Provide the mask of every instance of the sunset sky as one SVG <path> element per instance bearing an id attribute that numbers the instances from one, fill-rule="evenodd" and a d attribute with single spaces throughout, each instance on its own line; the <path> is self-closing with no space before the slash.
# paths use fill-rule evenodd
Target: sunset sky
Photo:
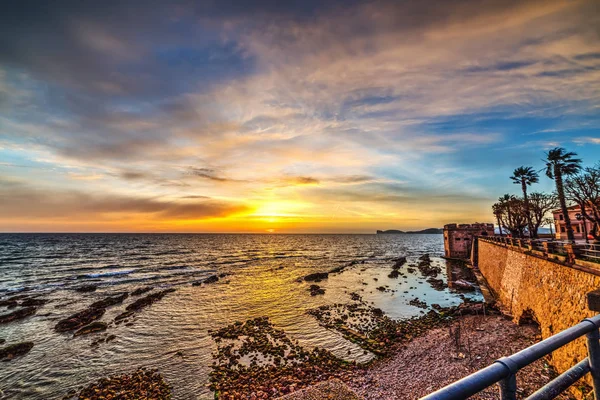
<path id="1" fill-rule="evenodd" d="M 508 178 L 520 164 L 542 168 L 544 151 L 558 145 L 578 153 L 588 165 L 600 160 L 600 2 L 594 1 L 407 1 L 341 2 L 221 1 L 76 1 L 9 1 L 0 14 L 0 231 L 141 232 L 373 232 L 377 229 L 421 229 L 453 222 L 493 221 L 489 206 L 504 192 L 520 193 Z M 543 176 L 531 190 L 552 190 L 552 182 Z"/>

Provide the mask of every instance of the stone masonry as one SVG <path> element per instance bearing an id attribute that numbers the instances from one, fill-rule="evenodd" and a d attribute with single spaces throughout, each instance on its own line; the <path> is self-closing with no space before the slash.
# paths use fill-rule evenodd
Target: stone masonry
<path id="1" fill-rule="evenodd" d="M 567 265 L 562 262 L 548 259 L 531 254 L 522 249 L 483 240 L 478 240 L 478 267 L 496 297 L 513 316 L 515 322 L 527 317 L 531 317 L 538 322 L 544 339 L 581 322 L 585 318 L 593 316 L 595 312 L 589 310 L 586 300 L 587 293 L 600 288 L 600 264 L 597 271 L 572 265 Z M 551 357 L 551 363 L 561 374 L 588 355 L 584 337 L 555 351 Z"/>

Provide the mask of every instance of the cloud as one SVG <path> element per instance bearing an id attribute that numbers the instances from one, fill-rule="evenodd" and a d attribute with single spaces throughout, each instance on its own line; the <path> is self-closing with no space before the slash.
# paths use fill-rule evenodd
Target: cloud
<path id="1" fill-rule="evenodd" d="M 3 206 L 0 212 L 0 219 L 7 220 L 14 218 L 37 218 L 60 219 L 85 218 L 90 221 L 96 218 L 105 218 L 115 214 L 120 215 L 143 214 L 152 219 L 189 219 L 193 220 L 224 217 L 250 211 L 249 207 L 241 203 L 212 200 L 206 197 L 195 197 L 186 199 L 199 201 L 187 202 L 167 201 L 154 198 L 138 197 L 99 193 L 86 193 L 74 190 L 69 191 L 40 188 L 33 188 L 18 182 L 3 179 L 0 183 L 0 196 Z"/>
<path id="2" fill-rule="evenodd" d="M 296 4 L 277 2 L 196 2 L 181 0 L 171 4 L 150 0 L 143 8 L 129 1 L 67 1 L 49 6 L 27 0 L 10 6 L 0 16 L 4 34 L 0 36 L 0 154 L 6 165 L 36 166 L 36 171 L 13 172 L 34 187 L 54 183 L 57 197 L 78 211 L 77 200 L 104 211 L 121 202 L 129 212 L 146 208 L 153 215 L 218 213 L 217 199 L 245 199 L 249 204 L 293 198 L 307 203 L 305 212 L 320 213 L 320 197 L 364 204 L 348 207 L 348 213 L 392 213 L 393 204 L 420 201 L 434 209 L 446 207 L 445 202 L 486 202 L 477 194 L 494 191 L 499 182 L 472 177 L 473 171 L 494 175 L 494 162 L 529 163 L 532 151 L 549 144 L 550 140 L 524 141 L 524 132 L 551 133 L 561 131 L 560 143 L 594 143 L 593 134 L 580 126 L 597 127 L 600 83 L 600 14 L 592 1 L 510 0 L 399 2 L 380 0 L 365 2 L 304 2 Z M 457 186 L 465 189 L 468 195 L 453 197 Z M 60 203 L 47 200 L 47 207 L 62 210 Z M 114 194 L 95 202 L 97 192 Z M 25 200 L 19 214 L 29 215 Z M 42 198 L 30 210 L 42 209 Z"/>
<path id="3" fill-rule="evenodd" d="M 581 137 L 573 140 L 574 143 L 581 144 L 600 144 L 600 138 L 596 137 Z"/>

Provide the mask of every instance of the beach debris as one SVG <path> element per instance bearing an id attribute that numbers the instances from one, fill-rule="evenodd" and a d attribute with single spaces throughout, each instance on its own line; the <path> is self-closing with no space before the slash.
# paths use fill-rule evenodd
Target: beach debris
<path id="1" fill-rule="evenodd" d="M 99 321 L 95 321 L 90 324 L 83 327 L 74 332 L 74 337 L 75 337 L 88 334 L 97 332 L 104 331 L 109 327 L 106 323 Z"/>
<path id="2" fill-rule="evenodd" d="M 74 314 L 69 317 L 59 321 L 55 326 L 55 331 L 60 332 L 73 331 L 91 323 L 92 322 L 99 319 L 103 316 L 105 312 L 105 308 L 91 308 L 91 307 Z"/>
<path id="3" fill-rule="evenodd" d="M 335 377 L 348 381 L 351 372 L 357 368 L 355 363 L 350 363 L 335 357 L 330 352 L 318 348 L 308 351 L 289 339 L 284 331 L 275 329 L 267 317 L 261 317 L 243 322 L 237 322 L 210 334 L 217 344 L 217 352 L 213 354 L 214 361 L 210 375 L 210 387 L 215 393 L 215 398 L 226 400 L 249 399 L 267 399 L 276 398 L 323 380 Z"/>
<path id="4" fill-rule="evenodd" d="M 0 360 L 5 361 L 10 361 L 16 357 L 21 356 L 26 354 L 33 348 L 34 344 L 33 342 L 22 342 L 5 347 L 0 349 Z"/>
<path id="5" fill-rule="evenodd" d="M 85 293 L 94 292 L 97 290 L 97 285 L 93 285 L 89 284 L 91 285 L 86 285 L 80 286 L 74 289 L 77 292 Z"/>
<path id="6" fill-rule="evenodd" d="M 322 295 L 325 293 L 325 289 L 322 288 L 318 285 L 314 284 L 312 285 L 311 285 L 309 289 L 311 296 Z"/>
<path id="7" fill-rule="evenodd" d="M 138 288 L 131 292 L 131 295 L 134 296 L 138 296 L 146 293 L 154 289 L 154 287 L 152 286 L 146 286 L 148 287 L 144 287 Z"/>
<path id="8" fill-rule="evenodd" d="M 317 283 L 322 281 L 323 280 L 328 278 L 329 274 L 328 272 L 316 272 L 318 273 L 314 273 L 304 276 L 304 280 L 308 282 L 313 282 Z"/>
<path id="9" fill-rule="evenodd" d="M 12 322 L 18 320 L 23 319 L 36 313 L 37 307 L 25 307 L 9 313 L 0 315 L 0 324 Z"/>
<path id="10" fill-rule="evenodd" d="M 117 375 L 101 379 L 97 382 L 89 385 L 80 392 L 76 398 L 81 399 L 98 400 L 103 399 L 118 399 L 127 400 L 140 399 L 169 400 L 172 398 L 170 386 L 156 369 L 147 369 L 141 368 L 131 374 Z"/>

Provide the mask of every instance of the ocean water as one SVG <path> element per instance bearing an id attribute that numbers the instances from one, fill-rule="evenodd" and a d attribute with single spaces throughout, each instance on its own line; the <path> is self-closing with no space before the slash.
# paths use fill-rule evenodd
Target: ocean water
<path id="1" fill-rule="evenodd" d="M 434 264 L 441 265 L 446 280 L 442 235 L 253 235 L 163 234 L 0 234 L 0 300 L 19 293 L 36 294 L 49 301 L 28 319 L 0 325 L 0 338 L 6 340 L 5 345 L 30 340 L 36 344 L 26 356 L 0 364 L 0 399 L 47 399 L 60 398 L 72 389 L 77 389 L 108 374 L 130 372 L 140 366 L 158 368 L 172 386 L 175 399 L 209 399 L 213 397 L 207 386 L 215 345 L 208 333 L 231 323 L 267 315 L 275 325 L 307 348 L 322 347 L 345 359 L 365 362 L 374 357 L 335 332 L 322 327 L 305 311 L 326 304 L 349 302 L 349 293 L 355 292 L 393 318 L 400 319 L 419 315 L 427 311 L 407 304 L 416 296 L 430 305 L 436 303 L 445 306 L 460 304 L 458 294 L 447 289 L 435 291 L 418 271 L 406 278 L 392 279 L 387 277 L 396 257 L 407 256 L 409 265 L 426 252 L 431 255 Z M 74 337 L 69 333 L 57 333 L 53 329 L 57 321 L 85 308 L 98 299 L 152 285 L 156 289 L 174 287 L 177 291 L 137 313 L 132 326 L 112 325 L 106 333 Z M 356 264 L 318 284 L 327 291 L 324 296 L 309 296 L 308 283 L 297 280 L 309 273 L 327 271 L 352 262 Z M 109 322 L 137 298 L 130 296 L 123 304 L 110 307 L 101 320 Z M 193 282 L 221 273 L 231 274 L 216 283 L 192 287 Z M 107 333 L 116 335 L 116 340 L 93 347 L 90 342 Z M 99 285 L 95 293 L 79 293 L 73 289 L 88 284 Z M 376 287 L 388 284 L 392 292 L 379 292 Z M 0 314 L 12 311 L 0 306 Z"/>

